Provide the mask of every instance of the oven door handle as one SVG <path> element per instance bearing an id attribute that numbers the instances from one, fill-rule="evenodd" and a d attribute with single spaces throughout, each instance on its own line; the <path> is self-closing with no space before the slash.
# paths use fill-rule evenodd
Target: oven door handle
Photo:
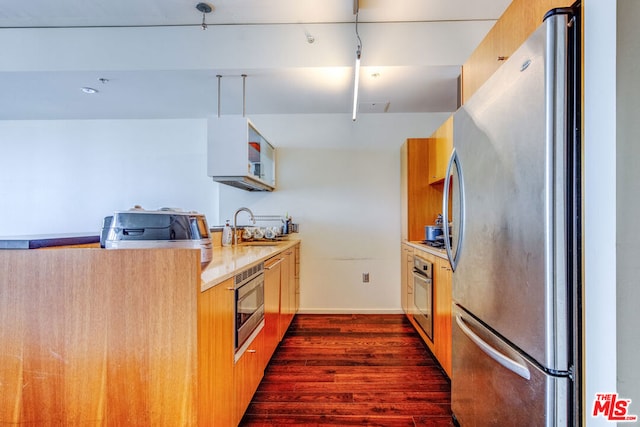
<path id="1" fill-rule="evenodd" d="M 422 274 L 417 272 L 414 270 L 415 271 L 412 271 L 413 278 L 425 283 L 430 283 L 431 281 L 431 279 L 427 277 Z"/>

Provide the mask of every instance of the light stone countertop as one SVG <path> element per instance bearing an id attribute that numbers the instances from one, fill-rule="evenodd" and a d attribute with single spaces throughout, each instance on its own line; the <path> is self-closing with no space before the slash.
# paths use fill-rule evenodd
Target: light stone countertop
<path id="1" fill-rule="evenodd" d="M 253 244 L 249 242 L 227 247 L 214 247 L 212 253 L 212 261 L 202 270 L 201 279 L 201 293 L 217 285 L 232 277 L 239 272 L 258 263 L 266 260 L 289 248 L 293 247 L 301 241 L 298 239 L 289 239 L 287 240 L 271 242 L 267 244 L 262 243 L 258 245 Z"/>
<path id="2" fill-rule="evenodd" d="M 444 259 L 447 259 L 447 255 L 445 249 L 436 248 L 423 243 L 418 241 L 405 241 L 406 244 L 412 247 L 431 254 Z"/>

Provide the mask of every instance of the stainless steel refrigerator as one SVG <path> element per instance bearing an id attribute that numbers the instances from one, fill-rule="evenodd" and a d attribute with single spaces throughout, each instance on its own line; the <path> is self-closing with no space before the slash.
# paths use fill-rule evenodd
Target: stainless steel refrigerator
<path id="1" fill-rule="evenodd" d="M 579 424 L 580 296 L 580 159 L 579 5 L 571 8 L 555 9 L 547 14 L 536 31 L 454 115 L 454 147 L 445 182 L 443 209 L 451 221 L 451 242 L 444 240 L 453 272 L 452 411 L 460 426 L 561 426 Z"/>

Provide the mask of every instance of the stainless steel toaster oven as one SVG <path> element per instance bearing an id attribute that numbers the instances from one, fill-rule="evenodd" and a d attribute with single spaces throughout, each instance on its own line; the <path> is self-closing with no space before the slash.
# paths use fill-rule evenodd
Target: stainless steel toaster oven
<path id="1" fill-rule="evenodd" d="M 117 211 L 111 216 L 105 217 L 101 234 L 101 246 L 107 249 L 158 248 L 192 248 L 201 250 L 201 262 L 203 266 L 209 263 L 212 258 L 212 243 L 210 237 L 208 225 L 205 216 L 196 212 L 188 212 L 173 208 L 164 208 L 157 210 L 146 210 L 138 206 L 126 211 Z"/>

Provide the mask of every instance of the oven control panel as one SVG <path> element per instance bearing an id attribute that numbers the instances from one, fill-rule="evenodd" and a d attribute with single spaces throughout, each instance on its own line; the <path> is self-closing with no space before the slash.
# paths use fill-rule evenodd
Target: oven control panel
<path id="1" fill-rule="evenodd" d="M 432 271 L 433 265 L 431 262 L 417 256 L 414 256 L 414 270 L 419 273 L 426 276 L 426 277 L 431 278 L 432 276 Z"/>

